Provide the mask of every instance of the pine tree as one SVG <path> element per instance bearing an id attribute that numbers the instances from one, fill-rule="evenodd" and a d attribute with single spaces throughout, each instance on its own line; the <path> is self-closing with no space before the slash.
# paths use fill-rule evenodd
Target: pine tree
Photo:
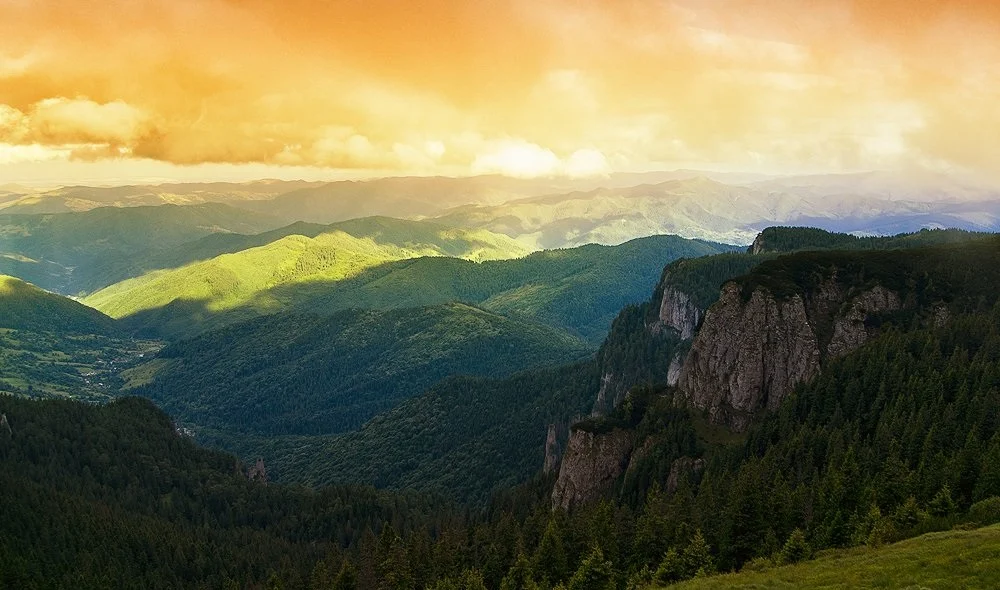
<path id="1" fill-rule="evenodd" d="M 941 517 L 948 516 L 956 512 L 957 506 L 952 496 L 950 486 L 944 485 L 931 500 L 928 505 L 929 512 L 935 516 Z"/>
<path id="2" fill-rule="evenodd" d="M 715 566 L 710 547 L 699 528 L 681 556 L 683 564 L 690 576 L 711 575 L 715 570 Z"/>
<path id="3" fill-rule="evenodd" d="M 500 590 L 537 590 L 539 585 L 534 581 L 530 563 L 522 552 L 518 556 L 515 562 L 501 582 Z"/>
<path id="4" fill-rule="evenodd" d="M 561 533 L 555 519 L 551 517 L 540 542 L 534 560 L 534 570 L 541 580 L 547 585 L 552 586 L 566 580 L 568 567 L 566 553 Z"/>
<path id="5" fill-rule="evenodd" d="M 791 534 L 779 553 L 779 562 L 783 564 L 793 564 L 810 558 L 812 554 L 812 549 L 806 539 L 805 535 L 801 529 L 796 528 Z"/>
<path id="6" fill-rule="evenodd" d="M 357 574 L 353 566 L 350 562 L 345 560 L 339 572 L 334 580 L 333 585 L 333 590 L 357 590 L 358 584 Z"/>
<path id="7" fill-rule="evenodd" d="M 666 585 L 686 578 L 686 569 L 680 555 L 676 549 L 670 548 L 664 555 L 653 576 L 654 581 L 660 584 Z"/>
<path id="8" fill-rule="evenodd" d="M 610 561 L 606 560 L 603 553 L 599 547 L 595 546 L 581 564 L 570 580 L 568 586 L 568 590 L 615 590 L 615 585 L 613 567 Z"/>

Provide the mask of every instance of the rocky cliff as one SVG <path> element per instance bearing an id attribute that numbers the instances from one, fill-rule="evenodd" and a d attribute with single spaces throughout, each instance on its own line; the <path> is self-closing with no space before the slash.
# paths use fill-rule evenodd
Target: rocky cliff
<path id="1" fill-rule="evenodd" d="M 871 335 L 870 320 L 878 314 L 901 308 L 898 294 L 878 285 L 861 293 L 839 286 L 834 277 L 809 293 L 776 297 L 764 287 L 757 287 L 747 298 L 736 281 L 724 285 L 720 299 L 708 310 L 679 376 L 678 385 L 684 399 L 694 407 L 707 410 L 711 420 L 739 431 L 745 430 L 756 412 L 775 409 L 797 384 L 813 377 L 819 372 L 822 359 L 844 355 L 862 345 Z"/>
<path id="2" fill-rule="evenodd" d="M 616 429 L 606 433 L 594 433 L 577 428 L 571 433 L 553 492 L 552 499 L 553 508 L 560 508 L 568 510 L 595 500 L 612 487 L 617 478 L 625 472 L 635 444 L 635 433 L 628 430 Z"/>
<path id="3" fill-rule="evenodd" d="M 548 428 L 545 446 L 545 451 L 543 467 L 543 473 L 547 475 L 553 472 L 559 464 L 561 457 L 561 451 L 558 440 L 557 429 L 556 424 L 550 424 Z"/>
<path id="4" fill-rule="evenodd" d="M 661 330 L 667 328 L 677 331 L 682 339 L 686 340 L 693 337 L 703 314 L 703 310 L 699 308 L 687 294 L 670 285 L 669 277 L 665 277 L 662 296 L 659 303 L 658 321 L 653 326 L 653 330 Z"/>

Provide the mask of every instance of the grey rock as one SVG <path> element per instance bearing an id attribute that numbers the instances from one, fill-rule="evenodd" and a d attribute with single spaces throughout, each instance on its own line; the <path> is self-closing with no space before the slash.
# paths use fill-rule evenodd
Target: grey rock
<path id="1" fill-rule="evenodd" d="M 827 347 L 826 352 L 828 358 L 835 358 L 846 355 L 864 344 L 871 336 L 865 322 L 872 315 L 885 312 L 899 310 L 901 306 L 900 298 L 896 293 L 881 286 L 876 286 L 854 298 L 847 307 L 846 311 L 842 313 L 835 319 L 832 339 Z"/>
<path id="2" fill-rule="evenodd" d="M 708 410 L 712 422 L 726 424 L 739 431 L 745 430 L 754 414 L 761 409 L 773 410 L 794 386 L 818 373 L 820 365 L 820 352 L 815 333 L 810 325 L 802 298 L 796 295 L 780 302 L 764 289 L 756 289 L 746 303 L 742 299 L 739 285 L 731 282 L 724 285 L 720 299 L 707 313 L 701 329 L 694 341 L 678 380 L 678 385 L 685 399 L 694 407 Z"/>
<path id="3" fill-rule="evenodd" d="M 595 501 L 612 486 L 616 479 L 626 471 L 635 442 L 635 432 L 617 429 L 607 433 L 596 434 L 578 429 L 571 433 L 552 495 L 552 507 L 568 510 Z"/>
<path id="4" fill-rule="evenodd" d="M 696 305 L 687 294 L 680 291 L 669 285 L 669 275 L 664 280 L 663 294 L 660 301 L 658 320 L 654 325 L 654 332 L 667 328 L 675 330 L 679 333 L 682 339 L 687 340 L 693 337 L 704 312 Z"/>
<path id="5" fill-rule="evenodd" d="M 797 384 L 812 378 L 820 371 L 823 352 L 828 359 L 843 356 L 863 345 L 872 335 L 866 321 L 874 315 L 900 309 L 902 304 L 897 293 L 878 285 L 851 298 L 833 277 L 822 284 L 805 300 L 800 294 L 779 299 L 760 286 L 745 301 L 736 282 L 724 284 L 720 300 L 708 310 L 681 371 L 677 384 L 685 401 L 693 407 L 707 410 L 711 421 L 741 431 L 746 429 L 754 415 L 765 410 L 774 410 Z M 831 342 L 821 349 L 815 325 L 832 326 Z"/>
<path id="6" fill-rule="evenodd" d="M 545 454 L 543 468 L 543 473 L 547 475 L 551 473 L 555 470 L 559 463 L 561 456 L 558 440 L 556 424 L 549 424 L 545 446 Z"/>

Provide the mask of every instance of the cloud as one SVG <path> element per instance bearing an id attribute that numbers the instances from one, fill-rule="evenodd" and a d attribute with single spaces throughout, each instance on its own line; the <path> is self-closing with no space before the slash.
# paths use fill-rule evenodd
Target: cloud
<path id="1" fill-rule="evenodd" d="M 492 142 L 475 157 L 470 170 L 475 174 L 501 174 L 514 177 L 562 176 L 575 177 L 584 177 L 604 175 L 612 171 L 603 153 L 594 149 L 580 149 L 561 159 L 551 150 L 523 140 L 506 139 Z"/>
<path id="2" fill-rule="evenodd" d="M 535 144 L 519 140 L 504 140 L 498 142 L 476 157 L 472 164 L 472 173 L 477 174 L 486 174 L 497 173 L 517 177 L 551 176 L 555 174 L 561 165 L 561 160 L 550 150 Z"/>
<path id="3" fill-rule="evenodd" d="M 1000 74 L 1000 4 L 987 0 L 817 0 L 806 5 L 794 0 L 507 0 L 494 2 L 374 0 L 328 3 L 294 0 L 277 4 L 263 0 L 112 0 L 99 11 L 73 0 L 39 0 L 32 2 L 0 2 L 0 141 L 39 158 L 165 162 L 186 166 L 209 163 L 375 170 L 388 173 L 495 172 L 523 175 L 600 174 L 610 170 L 700 164 L 775 171 L 907 165 L 918 161 L 988 173 L 998 158 Z"/>
<path id="4" fill-rule="evenodd" d="M 27 117 L 32 141 L 52 145 L 83 143 L 123 146 L 130 144 L 151 131 L 147 116 L 138 109 L 119 100 L 102 104 L 83 98 L 72 99 L 59 97 L 44 99 L 38 102 Z"/>

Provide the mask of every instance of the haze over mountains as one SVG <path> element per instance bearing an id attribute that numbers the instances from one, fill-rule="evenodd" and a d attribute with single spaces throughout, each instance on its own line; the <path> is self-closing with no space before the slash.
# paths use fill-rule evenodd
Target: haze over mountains
<path id="1" fill-rule="evenodd" d="M 996 229 L 1000 223 L 998 190 L 938 174 L 918 171 L 894 173 L 883 172 L 785 177 L 680 170 L 660 173 L 621 173 L 586 179 L 522 179 L 497 176 L 449 177 L 406 177 L 334 182 L 264 181 L 239 184 L 215 183 L 120 187 L 70 187 L 39 193 L 14 186 L 0 198 L 0 213 L 50 213 L 87 210 L 97 207 L 220 202 L 286 222 L 303 221 L 323 224 L 375 215 L 420 219 L 433 216 L 445 224 L 471 229 L 487 229 L 517 239 L 530 248 L 556 248 L 592 243 L 615 244 L 637 237 L 665 233 L 745 245 L 763 228 L 775 224 L 811 225 L 835 231 L 889 234 L 929 227 L 957 227 L 973 230 Z"/>

